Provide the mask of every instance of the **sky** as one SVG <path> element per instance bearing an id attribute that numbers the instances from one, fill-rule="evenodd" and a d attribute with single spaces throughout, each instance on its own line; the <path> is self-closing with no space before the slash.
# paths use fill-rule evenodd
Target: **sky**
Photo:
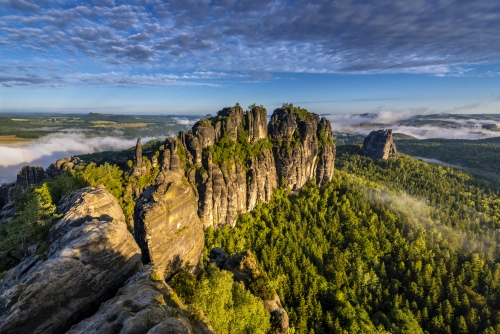
<path id="1" fill-rule="evenodd" d="M 130 1 L 108 0 L 0 0 L 0 112 L 52 112 L 73 113 L 90 112 L 148 114 L 212 114 L 223 107 L 239 103 L 244 106 L 256 103 L 270 110 L 290 102 L 320 114 L 381 112 L 448 113 L 500 113 L 500 0 L 456 1 L 451 0 L 371 1 L 340 0 L 336 1 L 186 0 L 146 0 Z"/>

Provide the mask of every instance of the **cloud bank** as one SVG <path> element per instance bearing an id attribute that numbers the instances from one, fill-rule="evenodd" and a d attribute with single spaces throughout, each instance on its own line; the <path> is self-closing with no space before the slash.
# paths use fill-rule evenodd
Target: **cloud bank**
<path id="1" fill-rule="evenodd" d="M 7 146 L 0 146 L 0 155 L 2 158 L 0 161 L 0 183 L 6 183 L 15 181 L 17 173 L 24 164 L 36 165 L 40 165 L 45 168 L 58 159 L 71 155 L 90 153 L 109 150 L 120 150 L 129 148 L 135 145 L 135 140 L 127 140 L 109 136 L 103 137 L 87 137 L 81 133 L 70 133 L 64 134 L 52 134 L 31 142 Z"/>
<path id="2" fill-rule="evenodd" d="M 390 128 L 396 133 L 400 133 L 412 136 L 419 139 L 436 138 L 461 139 L 478 139 L 496 137 L 500 137 L 500 132 L 483 129 L 483 125 L 500 123 L 500 121 L 486 120 L 478 118 L 472 118 L 462 119 L 458 116 L 448 114 L 434 117 L 428 120 L 422 119 L 419 126 L 411 125 L 414 119 L 420 115 L 413 110 L 406 110 L 397 112 L 391 111 L 383 111 L 378 113 L 362 114 L 344 114 L 326 115 L 325 117 L 331 121 L 333 131 L 338 133 L 359 134 L 367 134 L 374 130 L 385 128 Z M 439 122 L 445 122 L 447 126 L 444 126 Z"/>

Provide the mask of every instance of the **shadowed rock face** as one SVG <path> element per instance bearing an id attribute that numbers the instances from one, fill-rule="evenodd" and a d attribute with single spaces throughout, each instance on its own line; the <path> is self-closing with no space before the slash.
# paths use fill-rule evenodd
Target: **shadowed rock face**
<path id="1" fill-rule="evenodd" d="M 31 185 L 37 185 L 42 183 L 47 177 L 47 176 L 43 168 L 40 166 L 35 167 L 26 165 L 27 166 L 23 166 L 20 172 L 18 172 L 16 181 L 15 186 L 20 186 L 24 189 Z"/>
<path id="2" fill-rule="evenodd" d="M 189 320 L 190 310 L 182 304 L 171 288 L 164 282 L 162 268 L 149 263 L 139 272 L 129 279 L 113 298 L 104 303 L 95 314 L 72 327 L 68 334 L 76 334 L 99 333 L 103 334 L 126 333 L 134 333 L 163 334 L 167 333 L 178 334 L 190 334 L 195 333 L 206 334 L 213 333 L 211 326 L 206 324 L 206 319 L 200 320 Z"/>
<path id="3" fill-rule="evenodd" d="M 0 283 L 0 333 L 63 333 L 75 322 L 94 312 L 104 300 L 112 296 L 124 282 L 142 267 L 139 248 L 131 235 L 127 230 L 123 214 L 117 201 L 103 186 L 86 188 L 73 192 L 62 199 L 57 209 L 63 216 L 49 232 L 47 244 L 46 261 L 42 260 L 39 255 L 34 254 L 9 271 Z"/>
<path id="4" fill-rule="evenodd" d="M 383 130 L 373 131 L 364 139 L 363 146 L 363 153 L 364 155 L 373 159 L 380 159 L 397 158 L 397 149 L 392 137 L 392 130 L 390 129 L 388 130 Z"/>
<path id="5" fill-rule="evenodd" d="M 167 269 L 167 276 L 173 273 L 184 263 L 197 264 L 203 245 L 203 228 L 235 226 L 238 213 L 250 211 L 261 201 L 268 202 L 282 179 L 291 189 L 298 189 L 314 177 L 319 185 L 332 179 L 334 169 L 335 147 L 329 121 L 307 111 L 289 108 L 275 110 L 269 124 L 267 124 L 266 109 L 255 106 L 245 113 L 240 106 L 219 110 L 217 117 L 199 120 L 189 132 L 180 132 L 177 137 L 171 137 L 160 147 L 159 168 L 161 172 L 155 181 L 155 185 L 145 190 L 138 201 L 134 215 L 135 237 L 143 252 L 144 263 L 151 261 Z"/>

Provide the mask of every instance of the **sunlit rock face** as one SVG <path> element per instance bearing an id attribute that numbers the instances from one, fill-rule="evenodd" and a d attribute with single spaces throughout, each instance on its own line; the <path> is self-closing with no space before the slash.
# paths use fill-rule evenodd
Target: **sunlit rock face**
<path id="1" fill-rule="evenodd" d="M 373 159 L 380 159 L 397 158 L 397 152 L 396 145 L 392 137 L 392 129 L 384 130 L 373 131 L 364 139 L 363 146 L 363 153 L 364 155 Z"/>
<path id="2" fill-rule="evenodd" d="M 96 311 L 101 303 L 115 294 L 119 287 L 142 267 L 140 250 L 133 237 L 127 229 L 123 213 L 116 199 L 102 186 L 85 188 L 71 193 L 62 199 L 56 212 L 64 215 L 49 232 L 47 240 L 47 249 L 43 255 L 33 254 L 8 272 L 0 284 L 0 333 L 62 333 L 69 329 L 73 323 L 82 319 Z"/>
<path id="3" fill-rule="evenodd" d="M 135 237 L 142 250 L 143 263 L 153 262 L 161 266 L 168 276 L 187 264 L 197 265 L 199 261 L 204 245 L 204 234 L 202 224 L 197 214 L 197 200 L 193 190 L 190 185 L 181 173 L 174 171 L 166 171 L 159 174 L 157 180 L 158 184 L 150 187 L 145 190 L 137 201 L 134 220 L 135 224 L 134 229 Z"/>
<path id="4" fill-rule="evenodd" d="M 159 148 L 158 167 L 160 171 L 153 185 L 145 189 L 137 202 L 134 215 L 135 237 L 142 250 L 144 263 L 152 262 L 165 268 L 168 276 L 187 263 L 194 265 L 198 263 L 204 243 L 203 228 L 214 227 L 235 226 L 238 214 L 252 210 L 259 202 L 271 200 L 274 191 L 280 184 L 298 190 L 307 182 L 314 179 L 320 185 L 330 180 L 334 171 L 335 147 L 329 121 L 305 110 L 291 106 L 275 110 L 268 125 L 266 111 L 263 107 L 253 106 L 246 112 L 239 106 L 221 109 L 216 117 L 200 120 L 187 132 L 180 132 L 177 137 L 170 137 Z M 139 144 L 136 150 L 137 157 L 141 154 Z"/>
<path id="5" fill-rule="evenodd" d="M 104 303 L 95 314 L 72 327 L 68 334 L 104 333 L 108 334 L 119 333 L 137 333 L 160 334 L 167 333 L 190 334 L 209 334 L 213 332 L 205 317 L 198 320 L 193 318 L 192 313 L 187 306 L 183 305 L 172 289 L 165 283 L 162 268 L 151 263 L 147 265 L 139 272 L 129 279 L 113 298 Z"/>

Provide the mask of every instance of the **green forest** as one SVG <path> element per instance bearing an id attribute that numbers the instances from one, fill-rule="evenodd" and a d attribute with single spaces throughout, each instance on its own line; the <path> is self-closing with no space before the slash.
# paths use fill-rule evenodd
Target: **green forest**
<path id="1" fill-rule="evenodd" d="M 468 174 L 458 170 L 430 164 L 402 155 L 396 160 L 376 161 L 360 156 L 360 146 L 338 146 L 335 177 L 331 182 L 319 190 L 312 182 L 295 195 L 284 189 L 277 190 L 272 202 L 260 205 L 251 213 L 241 215 L 235 229 L 207 230 L 205 256 L 212 247 L 223 247 L 230 254 L 249 249 L 253 251 L 271 280 L 269 284 L 276 288 L 290 316 L 292 325 L 297 333 L 500 333 L 500 265 L 498 261 L 498 229 L 500 225 L 500 198 L 498 190 L 486 187 Z"/>
<path id="2" fill-rule="evenodd" d="M 277 189 L 271 203 L 261 203 L 250 213 L 241 214 L 234 229 L 206 230 L 204 255 L 195 277 L 186 271 L 174 276 L 169 283 L 183 301 L 204 312 L 217 333 L 267 333 L 270 327 L 269 318 L 257 293 L 234 281 L 231 274 L 209 263 L 209 251 L 215 247 L 223 247 L 229 255 L 249 249 L 255 255 L 268 280 L 265 284 L 269 291 L 277 291 L 290 318 L 293 333 L 500 333 L 500 246 L 500 190 L 495 184 L 461 170 L 427 163 L 400 153 L 398 160 L 374 160 L 361 156 L 361 145 L 339 145 L 337 149 L 336 170 L 333 180 L 320 188 L 310 181 L 298 194 L 286 189 Z M 106 163 L 100 166 L 93 164 L 61 175 L 25 192 L 16 192 L 16 217 L 0 230 L 0 272 L 12 267 L 28 252 L 28 245 L 36 243 L 41 245 L 36 252 L 43 256 L 46 233 L 59 217 L 53 214 L 54 206 L 64 194 L 87 185 L 104 184 L 120 203 L 127 217 L 131 216 L 135 200 L 131 189 L 138 183 L 149 184 L 158 171 L 153 169 L 139 180 L 128 176 L 127 170 Z M 151 165 L 146 157 L 144 164 Z"/>

